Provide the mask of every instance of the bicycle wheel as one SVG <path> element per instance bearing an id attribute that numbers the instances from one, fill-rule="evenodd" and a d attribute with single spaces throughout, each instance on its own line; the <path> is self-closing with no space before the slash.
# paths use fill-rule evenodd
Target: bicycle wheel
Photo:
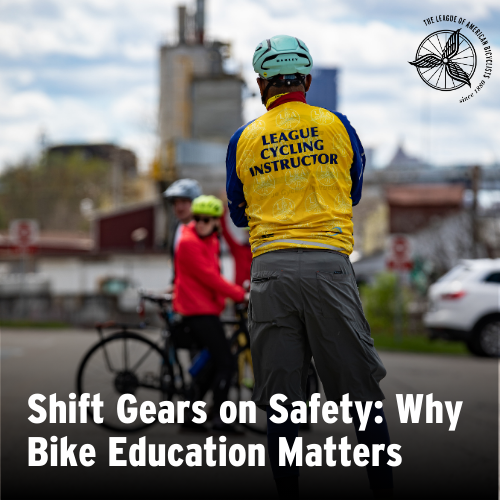
<path id="1" fill-rule="evenodd" d="M 103 421 L 102 426 L 108 429 L 121 432 L 131 432 L 140 430 L 151 425 L 143 422 L 139 416 L 132 424 L 125 424 L 117 417 L 117 403 L 120 396 L 124 394 L 133 394 L 137 400 L 137 404 L 130 405 L 138 409 L 143 401 L 151 401 L 156 404 L 163 399 L 171 399 L 175 390 L 171 365 L 157 345 L 148 339 L 136 333 L 120 331 L 113 334 L 99 342 L 90 349 L 81 361 L 77 376 L 77 390 L 79 395 L 86 393 L 95 394 L 99 393 L 104 404 L 100 411 Z M 89 416 L 93 416 L 92 408 L 89 408 Z"/>

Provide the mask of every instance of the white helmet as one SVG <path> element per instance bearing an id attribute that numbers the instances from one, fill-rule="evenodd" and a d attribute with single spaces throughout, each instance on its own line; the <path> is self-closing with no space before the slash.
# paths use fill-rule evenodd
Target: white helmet
<path id="1" fill-rule="evenodd" d="M 180 179 L 171 184 L 163 194 L 167 199 L 180 198 L 187 198 L 192 200 L 196 198 L 202 194 L 202 190 L 200 184 L 195 179 Z"/>

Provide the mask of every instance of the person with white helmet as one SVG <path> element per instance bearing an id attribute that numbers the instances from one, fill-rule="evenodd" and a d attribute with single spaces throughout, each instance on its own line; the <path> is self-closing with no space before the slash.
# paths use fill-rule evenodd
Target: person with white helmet
<path id="1" fill-rule="evenodd" d="M 177 246 L 183 225 L 188 224 L 192 219 L 191 205 L 193 200 L 202 194 L 202 190 L 200 184 L 195 179 L 184 178 L 173 182 L 166 190 L 163 195 L 168 200 L 172 203 L 174 213 L 176 220 L 173 226 L 172 236 L 169 241 L 169 252 L 173 258 Z"/>
<path id="2" fill-rule="evenodd" d="M 230 141 L 226 157 L 228 206 L 233 222 L 239 227 L 250 226 L 250 242 L 253 255 L 249 309 L 249 326 L 255 381 L 253 400 L 268 413 L 268 451 L 280 498 L 298 498 L 298 468 L 294 465 L 278 466 L 279 438 L 284 436 L 291 445 L 298 434 L 299 425 L 289 419 L 281 425 L 276 424 L 270 402 L 273 394 L 284 394 L 290 411 L 292 402 L 304 399 L 308 368 L 313 357 L 328 400 L 340 402 L 346 393 L 352 401 L 382 401 L 385 396 L 378 385 L 386 371 L 373 345 L 369 327 L 363 312 L 349 255 L 353 248 L 352 207 L 360 201 L 365 160 L 364 151 L 356 132 L 344 115 L 335 111 L 307 104 L 306 94 L 312 83 L 313 60 L 305 43 L 296 37 L 280 35 L 262 41 L 254 51 L 253 64 L 266 113 L 238 129 Z M 357 411 L 351 411 L 359 443 L 390 445 L 390 439 L 381 403 L 372 408 L 366 431 L 361 431 Z M 367 466 L 370 485 L 376 497 L 392 497 L 392 473 L 386 454 L 380 454 L 380 467 Z"/>

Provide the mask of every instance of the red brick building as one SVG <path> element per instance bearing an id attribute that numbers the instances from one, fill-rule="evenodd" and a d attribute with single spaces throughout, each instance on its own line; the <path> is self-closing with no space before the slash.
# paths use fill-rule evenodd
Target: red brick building
<path id="1" fill-rule="evenodd" d="M 464 186 L 451 184 L 416 184 L 412 185 L 403 185 L 391 186 L 386 189 L 386 197 L 389 208 L 389 233 L 399 233 L 412 234 L 422 229 L 435 220 L 440 219 L 459 212 L 463 210 Z"/>

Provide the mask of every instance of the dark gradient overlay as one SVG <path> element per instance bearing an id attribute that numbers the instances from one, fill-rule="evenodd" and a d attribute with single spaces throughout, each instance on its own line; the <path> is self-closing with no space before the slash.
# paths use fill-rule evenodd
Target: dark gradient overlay
<path id="1" fill-rule="evenodd" d="M 108 467 L 108 437 L 116 435 L 94 424 L 33 424 L 29 422 L 28 398 L 32 393 L 57 394 L 60 400 L 68 401 L 68 394 L 74 391 L 76 366 L 82 354 L 96 340 L 91 332 L 15 332 L 11 330 L 2 334 L 2 348 L 5 354 L 1 367 L 2 499 L 92 499 L 97 500 L 219 498 L 277 498 L 267 455 L 265 467 L 186 467 L 123 467 Z M 394 469 L 395 498 L 422 499 L 498 499 L 498 361 L 481 358 L 380 352 L 389 374 L 382 384 L 386 397 L 384 406 L 392 442 L 401 445 L 402 465 Z M 340 453 L 336 451 L 337 467 L 302 467 L 300 480 L 301 498 L 338 498 L 355 499 L 372 498 L 365 470 L 355 466 L 345 467 L 340 466 Z M 28 467 L 28 436 L 46 437 L 49 441 L 52 435 L 68 438 L 69 443 L 93 445 L 98 453 L 93 467 Z M 423 424 L 400 424 L 395 397 L 396 393 L 433 394 L 434 400 L 451 401 L 463 400 L 463 405 L 456 431 L 448 432 L 449 422 L 445 412 L 443 424 L 425 424 L 425 406 L 422 411 Z M 126 449 L 145 435 L 148 443 L 182 444 L 205 443 L 206 435 L 180 433 L 176 424 L 154 426 L 129 436 Z M 322 422 L 312 426 L 312 431 L 300 432 L 305 445 L 312 443 L 324 444 L 330 435 L 336 444 L 346 435 L 353 446 L 357 443 L 353 426 L 339 422 L 329 425 Z M 244 436 L 227 437 L 227 448 L 233 444 L 265 443 L 265 437 L 247 432 Z M 219 443 L 219 434 L 214 434 L 214 442 Z"/>

